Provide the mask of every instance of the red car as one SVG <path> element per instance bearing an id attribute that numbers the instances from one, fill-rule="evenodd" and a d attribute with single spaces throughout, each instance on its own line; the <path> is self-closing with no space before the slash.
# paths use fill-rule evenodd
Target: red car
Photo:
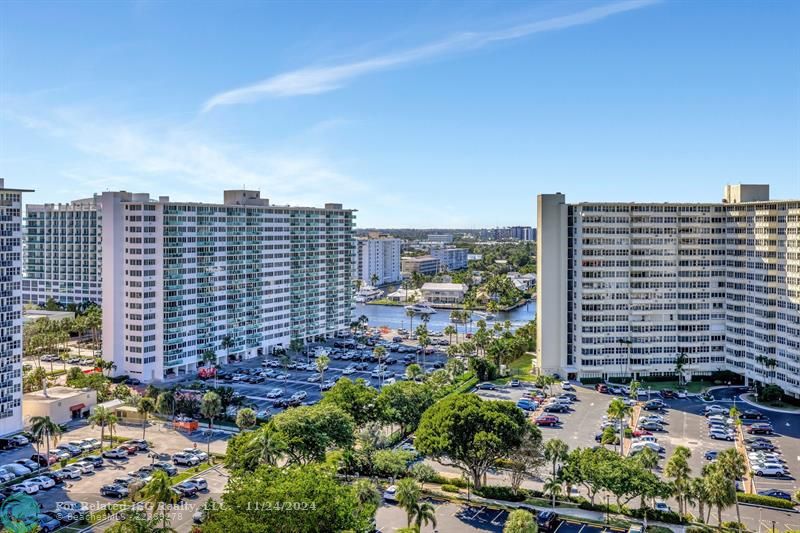
<path id="1" fill-rule="evenodd" d="M 558 425 L 559 421 L 558 417 L 550 415 L 539 416 L 535 421 L 536 425 L 541 426 L 553 426 Z"/>
<path id="2" fill-rule="evenodd" d="M 139 449 L 136 445 L 124 443 L 117 448 L 125 450 L 128 454 L 129 455 L 133 455 L 137 453 Z"/>
<path id="3" fill-rule="evenodd" d="M 649 431 L 644 429 L 638 428 L 632 431 L 633 438 L 634 437 L 638 437 L 646 435 L 652 435 L 652 432 Z"/>

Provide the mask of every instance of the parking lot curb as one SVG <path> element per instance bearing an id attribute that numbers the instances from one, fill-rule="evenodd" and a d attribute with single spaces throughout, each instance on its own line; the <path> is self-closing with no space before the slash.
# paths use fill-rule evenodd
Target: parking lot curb
<path id="1" fill-rule="evenodd" d="M 751 395 L 748 392 L 739 396 L 738 397 L 740 401 L 754 407 L 767 411 L 785 414 L 789 414 L 796 415 L 800 416 L 800 411 L 796 410 L 788 410 L 768 407 L 751 401 L 747 397 Z"/>
<path id="2" fill-rule="evenodd" d="M 791 509 L 775 507 L 769 506 L 743 502 L 739 501 L 739 505 L 743 506 L 754 507 L 761 509 L 765 509 L 777 511 L 782 512 L 787 512 L 791 513 L 800 514 L 800 511 L 796 507 Z"/>

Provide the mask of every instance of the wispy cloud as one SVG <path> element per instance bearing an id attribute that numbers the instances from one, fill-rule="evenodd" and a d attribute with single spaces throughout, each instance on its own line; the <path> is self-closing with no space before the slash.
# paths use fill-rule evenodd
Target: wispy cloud
<path id="1" fill-rule="evenodd" d="M 225 143 L 192 129 L 183 128 L 178 125 L 152 124 L 97 116 L 82 110 L 64 108 L 38 115 L 2 110 L 2 115 L 29 129 L 59 140 L 88 156 L 83 166 L 63 172 L 64 177 L 94 193 L 99 188 L 141 187 L 147 184 L 154 188 L 148 192 L 160 194 L 179 194 L 179 198 L 187 198 L 186 190 L 193 191 L 188 198 L 218 200 L 221 189 L 245 187 L 262 190 L 266 196 L 279 203 L 302 203 L 306 205 L 318 205 L 341 198 L 342 191 L 358 195 L 368 189 L 366 184 L 340 171 L 326 158 L 311 150 L 305 151 L 301 149 L 272 151 Z"/>
<path id="2" fill-rule="evenodd" d="M 616 14 L 638 9 L 658 2 L 660 0 L 628 0 L 591 8 L 575 13 L 546 19 L 493 31 L 459 33 L 441 40 L 403 51 L 354 62 L 330 66 L 304 68 L 279 74 L 254 84 L 220 93 L 207 100 L 202 108 L 204 112 L 220 106 L 248 103 L 267 97 L 280 97 L 318 94 L 341 88 L 349 81 L 369 73 L 398 67 L 448 54 L 478 49 L 493 43 L 517 39 L 539 33 L 563 29 L 592 23 Z"/>

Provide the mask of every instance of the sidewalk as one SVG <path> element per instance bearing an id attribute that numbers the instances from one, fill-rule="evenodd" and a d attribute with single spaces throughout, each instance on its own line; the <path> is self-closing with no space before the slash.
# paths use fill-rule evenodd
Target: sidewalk
<path id="1" fill-rule="evenodd" d="M 523 502 L 511 502 L 486 498 L 471 493 L 469 501 L 465 495 L 460 493 L 456 494 L 426 488 L 425 492 L 447 499 L 455 499 L 462 503 L 477 503 L 488 506 L 512 508 L 522 508 L 534 511 L 555 511 L 559 516 L 576 519 L 580 521 L 585 520 L 596 522 L 605 523 L 606 513 L 602 512 L 569 507 L 553 507 L 537 506 Z M 670 524 L 647 520 L 648 526 L 658 526 L 668 528 L 676 533 L 685 533 L 687 525 Z M 610 514 L 609 517 L 639 524 L 640 520 L 624 515 Z"/>

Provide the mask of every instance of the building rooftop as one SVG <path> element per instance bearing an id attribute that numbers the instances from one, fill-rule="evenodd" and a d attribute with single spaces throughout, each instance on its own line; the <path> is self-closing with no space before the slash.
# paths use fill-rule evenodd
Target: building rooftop
<path id="1" fill-rule="evenodd" d="M 454 291 L 458 290 L 465 291 L 467 290 L 467 286 L 463 284 L 455 283 L 437 283 L 429 282 L 422 285 L 422 290 L 439 291 Z"/>
<path id="2" fill-rule="evenodd" d="M 89 392 L 92 389 L 79 389 L 61 386 L 47 387 L 47 396 L 45 396 L 43 390 L 26 393 L 23 396 L 23 401 L 52 402 L 56 402 Z"/>
<path id="3" fill-rule="evenodd" d="M 404 261 L 418 262 L 431 261 L 438 261 L 438 259 L 434 257 L 427 255 L 429 256 L 412 256 L 414 257 L 405 256 L 401 258 Z"/>

